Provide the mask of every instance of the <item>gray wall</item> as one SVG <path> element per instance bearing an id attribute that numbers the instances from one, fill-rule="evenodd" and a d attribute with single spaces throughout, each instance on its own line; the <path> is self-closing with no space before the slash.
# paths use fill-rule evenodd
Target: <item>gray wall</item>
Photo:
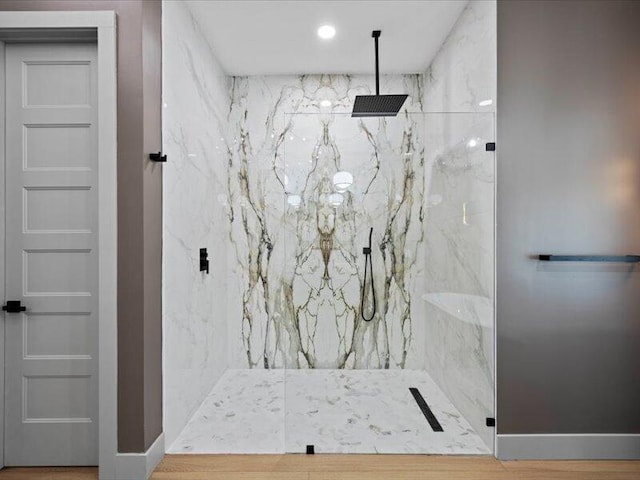
<path id="1" fill-rule="evenodd" d="M 161 150 L 161 0 L 0 0 L 0 10 L 109 10 L 117 12 L 118 32 L 118 271 L 118 448 L 120 452 L 141 452 L 146 450 L 162 431 L 162 367 L 161 325 L 162 172 L 161 167 L 148 161 L 148 152 Z"/>
<path id="2" fill-rule="evenodd" d="M 162 401 L 163 397 L 162 380 L 162 212 L 162 165 L 148 161 L 148 152 L 156 152 L 162 150 L 162 0 L 142 1 L 142 74 L 143 96 L 143 129 L 142 170 L 143 200 L 143 250 L 142 265 L 144 292 L 142 297 L 144 310 L 143 343 L 143 362 L 144 450 L 148 448 L 162 432 Z M 119 357 L 119 365 L 125 368 L 129 367 L 128 358 Z M 126 428 L 122 425 L 131 419 L 119 416 L 119 429 Z M 138 384 L 134 383 L 128 385 L 128 390 Z"/>
<path id="3" fill-rule="evenodd" d="M 640 2 L 626 1 L 500 1 L 498 5 L 498 48 L 497 347 L 497 415 L 499 434 L 547 433 L 640 433 L 640 268 L 613 264 L 544 264 L 529 257 L 539 253 L 574 253 L 613 254 L 640 253 Z"/>

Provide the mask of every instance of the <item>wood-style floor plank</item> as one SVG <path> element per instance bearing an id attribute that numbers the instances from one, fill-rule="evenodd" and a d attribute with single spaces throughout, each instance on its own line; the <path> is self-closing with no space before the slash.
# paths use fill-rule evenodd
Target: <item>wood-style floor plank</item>
<path id="1" fill-rule="evenodd" d="M 541 470 L 540 471 L 518 472 L 509 472 L 509 480 L 639 480 L 640 476 L 636 473 L 632 472 L 573 472 L 569 471 L 565 472 L 552 472 Z"/>
<path id="2" fill-rule="evenodd" d="M 418 455 L 340 455 L 336 454 L 314 455 L 295 454 L 281 455 L 189 455 L 167 455 L 156 471 L 160 472 L 195 471 L 206 472 L 297 472 L 301 471 L 318 472 L 415 471 L 435 470 L 444 471 L 462 471 L 466 470 L 492 472 L 504 470 L 494 458 L 487 456 L 440 456 Z"/>
<path id="3" fill-rule="evenodd" d="M 309 472 L 208 472 L 204 471 L 192 472 L 161 472 L 155 471 L 150 480 L 309 480 Z"/>
<path id="4" fill-rule="evenodd" d="M 13 467 L 0 470 L 0 480 L 94 480 L 98 479 L 98 469 L 94 467 L 45 467 L 17 468 Z"/>
<path id="5" fill-rule="evenodd" d="M 309 476 L 309 480 L 510 480 L 514 477 L 508 471 L 481 472 L 474 472 L 473 470 L 461 471 L 388 471 L 366 472 L 310 472 Z"/>
<path id="6" fill-rule="evenodd" d="M 502 471 L 503 467 L 491 457 L 485 456 L 453 456 L 431 455 L 389 455 L 385 454 L 375 455 L 347 455 L 331 454 L 317 455 L 284 455 L 277 466 L 279 471 L 339 472 L 397 472 L 401 471 L 408 472 L 414 471 L 423 472 L 430 470 L 449 472 L 470 470 L 476 472 L 491 472 Z"/>
<path id="7" fill-rule="evenodd" d="M 172 454 L 166 456 L 158 466 L 156 472 L 240 472 L 270 472 L 275 470 L 278 463 L 284 455 L 216 455 Z"/>
<path id="8" fill-rule="evenodd" d="M 640 480 L 640 461 L 517 461 L 501 462 L 490 456 L 371 455 L 167 455 L 152 476 L 152 480 L 625 480 Z M 97 480 L 97 468 L 8 468 L 0 471 L 0 480 Z"/>
<path id="9" fill-rule="evenodd" d="M 549 480 L 640 480 L 640 461 L 557 461 L 507 461 L 501 462 L 507 471 L 512 475 L 514 480 L 536 480 L 540 479 Z"/>

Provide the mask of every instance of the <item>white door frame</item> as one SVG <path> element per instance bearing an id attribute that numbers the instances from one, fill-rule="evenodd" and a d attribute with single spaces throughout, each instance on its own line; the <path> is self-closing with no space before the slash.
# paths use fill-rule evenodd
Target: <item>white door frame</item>
<path id="1" fill-rule="evenodd" d="M 18 38 L 25 38 L 22 29 L 39 29 L 45 33 L 53 29 L 78 30 L 80 36 L 82 30 L 93 29 L 97 30 L 98 98 L 98 234 L 99 304 L 98 308 L 99 328 L 99 474 L 101 479 L 114 479 L 117 475 L 117 276 L 117 137 L 116 17 L 113 11 L 8 12 L 0 12 L 0 31 L 9 31 Z M 0 398 L 4 398 L 4 355 L 0 355 Z M 4 198 L 0 203 L 0 236 L 4 243 Z M 0 457 L 0 467 L 3 467 L 4 439 L 3 419 L 0 423 L 0 446 L 2 450 Z M 0 179 L 4 186 L 4 148 L 2 139 L 0 161 L 1 169 Z M 4 298 L 4 279 L 0 293 Z M 0 401 L 0 406 L 4 415 L 4 405 Z"/>

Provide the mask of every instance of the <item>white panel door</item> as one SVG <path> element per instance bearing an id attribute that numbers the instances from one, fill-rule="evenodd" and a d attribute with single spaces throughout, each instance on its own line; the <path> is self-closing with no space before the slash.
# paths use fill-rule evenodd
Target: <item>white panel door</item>
<path id="1" fill-rule="evenodd" d="M 4 312 L 5 336 L 5 462 L 6 466 L 67 465 L 96 465 L 98 460 L 98 418 L 97 215 L 97 70 L 95 45 L 54 45 L 15 44 L 6 46 L 6 144 L 5 148 L 6 194 L 6 301 L 20 301 L 27 311 L 15 313 Z"/>

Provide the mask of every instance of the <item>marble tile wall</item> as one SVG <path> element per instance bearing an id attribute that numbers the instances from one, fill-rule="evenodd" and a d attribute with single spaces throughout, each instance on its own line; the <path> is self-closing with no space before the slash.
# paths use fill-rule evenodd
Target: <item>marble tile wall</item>
<path id="1" fill-rule="evenodd" d="M 419 296 L 424 257 L 424 228 L 423 217 L 424 171 L 423 116 L 404 113 L 395 118 L 354 120 L 349 115 L 356 94 L 369 94 L 374 86 L 373 76 L 311 75 L 305 76 L 235 77 L 233 83 L 230 119 L 233 141 L 228 177 L 229 198 L 232 211 L 230 268 L 235 277 L 228 305 L 231 364 L 232 368 L 422 368 L 424 364 L 424 329 L 414 320 L 425 307 Z M 371 322 L 362 321 L 360 301 L 364 263 L 362 248 L 368 244 L 369 227 L 373 227 L 373 275 L 378 311 Z M 382 91 L 409 94 L 405 110 L 413 113 L 422 111 L 422 75 L 407 75 L 383 77 Z M 348 171 L 354 176 L 353 185 L 336 197 L 333 176 L 339 171 Z"/>
<path id="2" fill-rule="evenodd" d="M 497 68 L 496 35 L 497 31 L 496 0 L 474 0 L 469 3 L 460 16 L 434 59 L 425 73 L 423 99 L 425 112 L 496 112 Z M 489 105 L 480 105 L 481 101 L 490 99 L 494 102 Z"/>
<path id="3" fill-rule="evenodd" d="M 163 94 L 164 100 L 163 123 L 163 148 L 169 159 L 163 167 L 163 211 L 164 233 L 163 237 L 164 407 L 164 428 L 166 445 L 170 446 L 189 419 L 227 368 L 227 329 L 230 322 L 226 315 L 228 295 L 227 269 L 229 212 L 226 201 L 227 179 L 225 167 L 228 162 L 227 117 L 229 106 L 229 80 L 216 61 L 201 31 L 183 2 L 163 1 Z M 209 275 L 199 272 L 199 248 L 208 247 L 211 270 Z"/>
<path id="4" fill-rule="evenodd" d="M 488 445 L 493 446 L 493 429 L 485 427 L 485 417 L 493 416 L 494 406 L 494 234 L 495 156 L 484 150 L 485 142 L 494 141 L 494 118 L 496 95 L 496 1 L 472 1 L 465 9 L 425 75 L 423 103 L 426 111 L 479 112 L 474 115 L 462 114 L 428 117 L 426 128 L 428 148 L 425 158 L 427 177 L 425 203 L 426 214 L 425 243 L 425 289 L 423 297 L 426 310 L 425 368 Z M 493 100 L 489 105 L 479 104 L 486 100 Z"/>

